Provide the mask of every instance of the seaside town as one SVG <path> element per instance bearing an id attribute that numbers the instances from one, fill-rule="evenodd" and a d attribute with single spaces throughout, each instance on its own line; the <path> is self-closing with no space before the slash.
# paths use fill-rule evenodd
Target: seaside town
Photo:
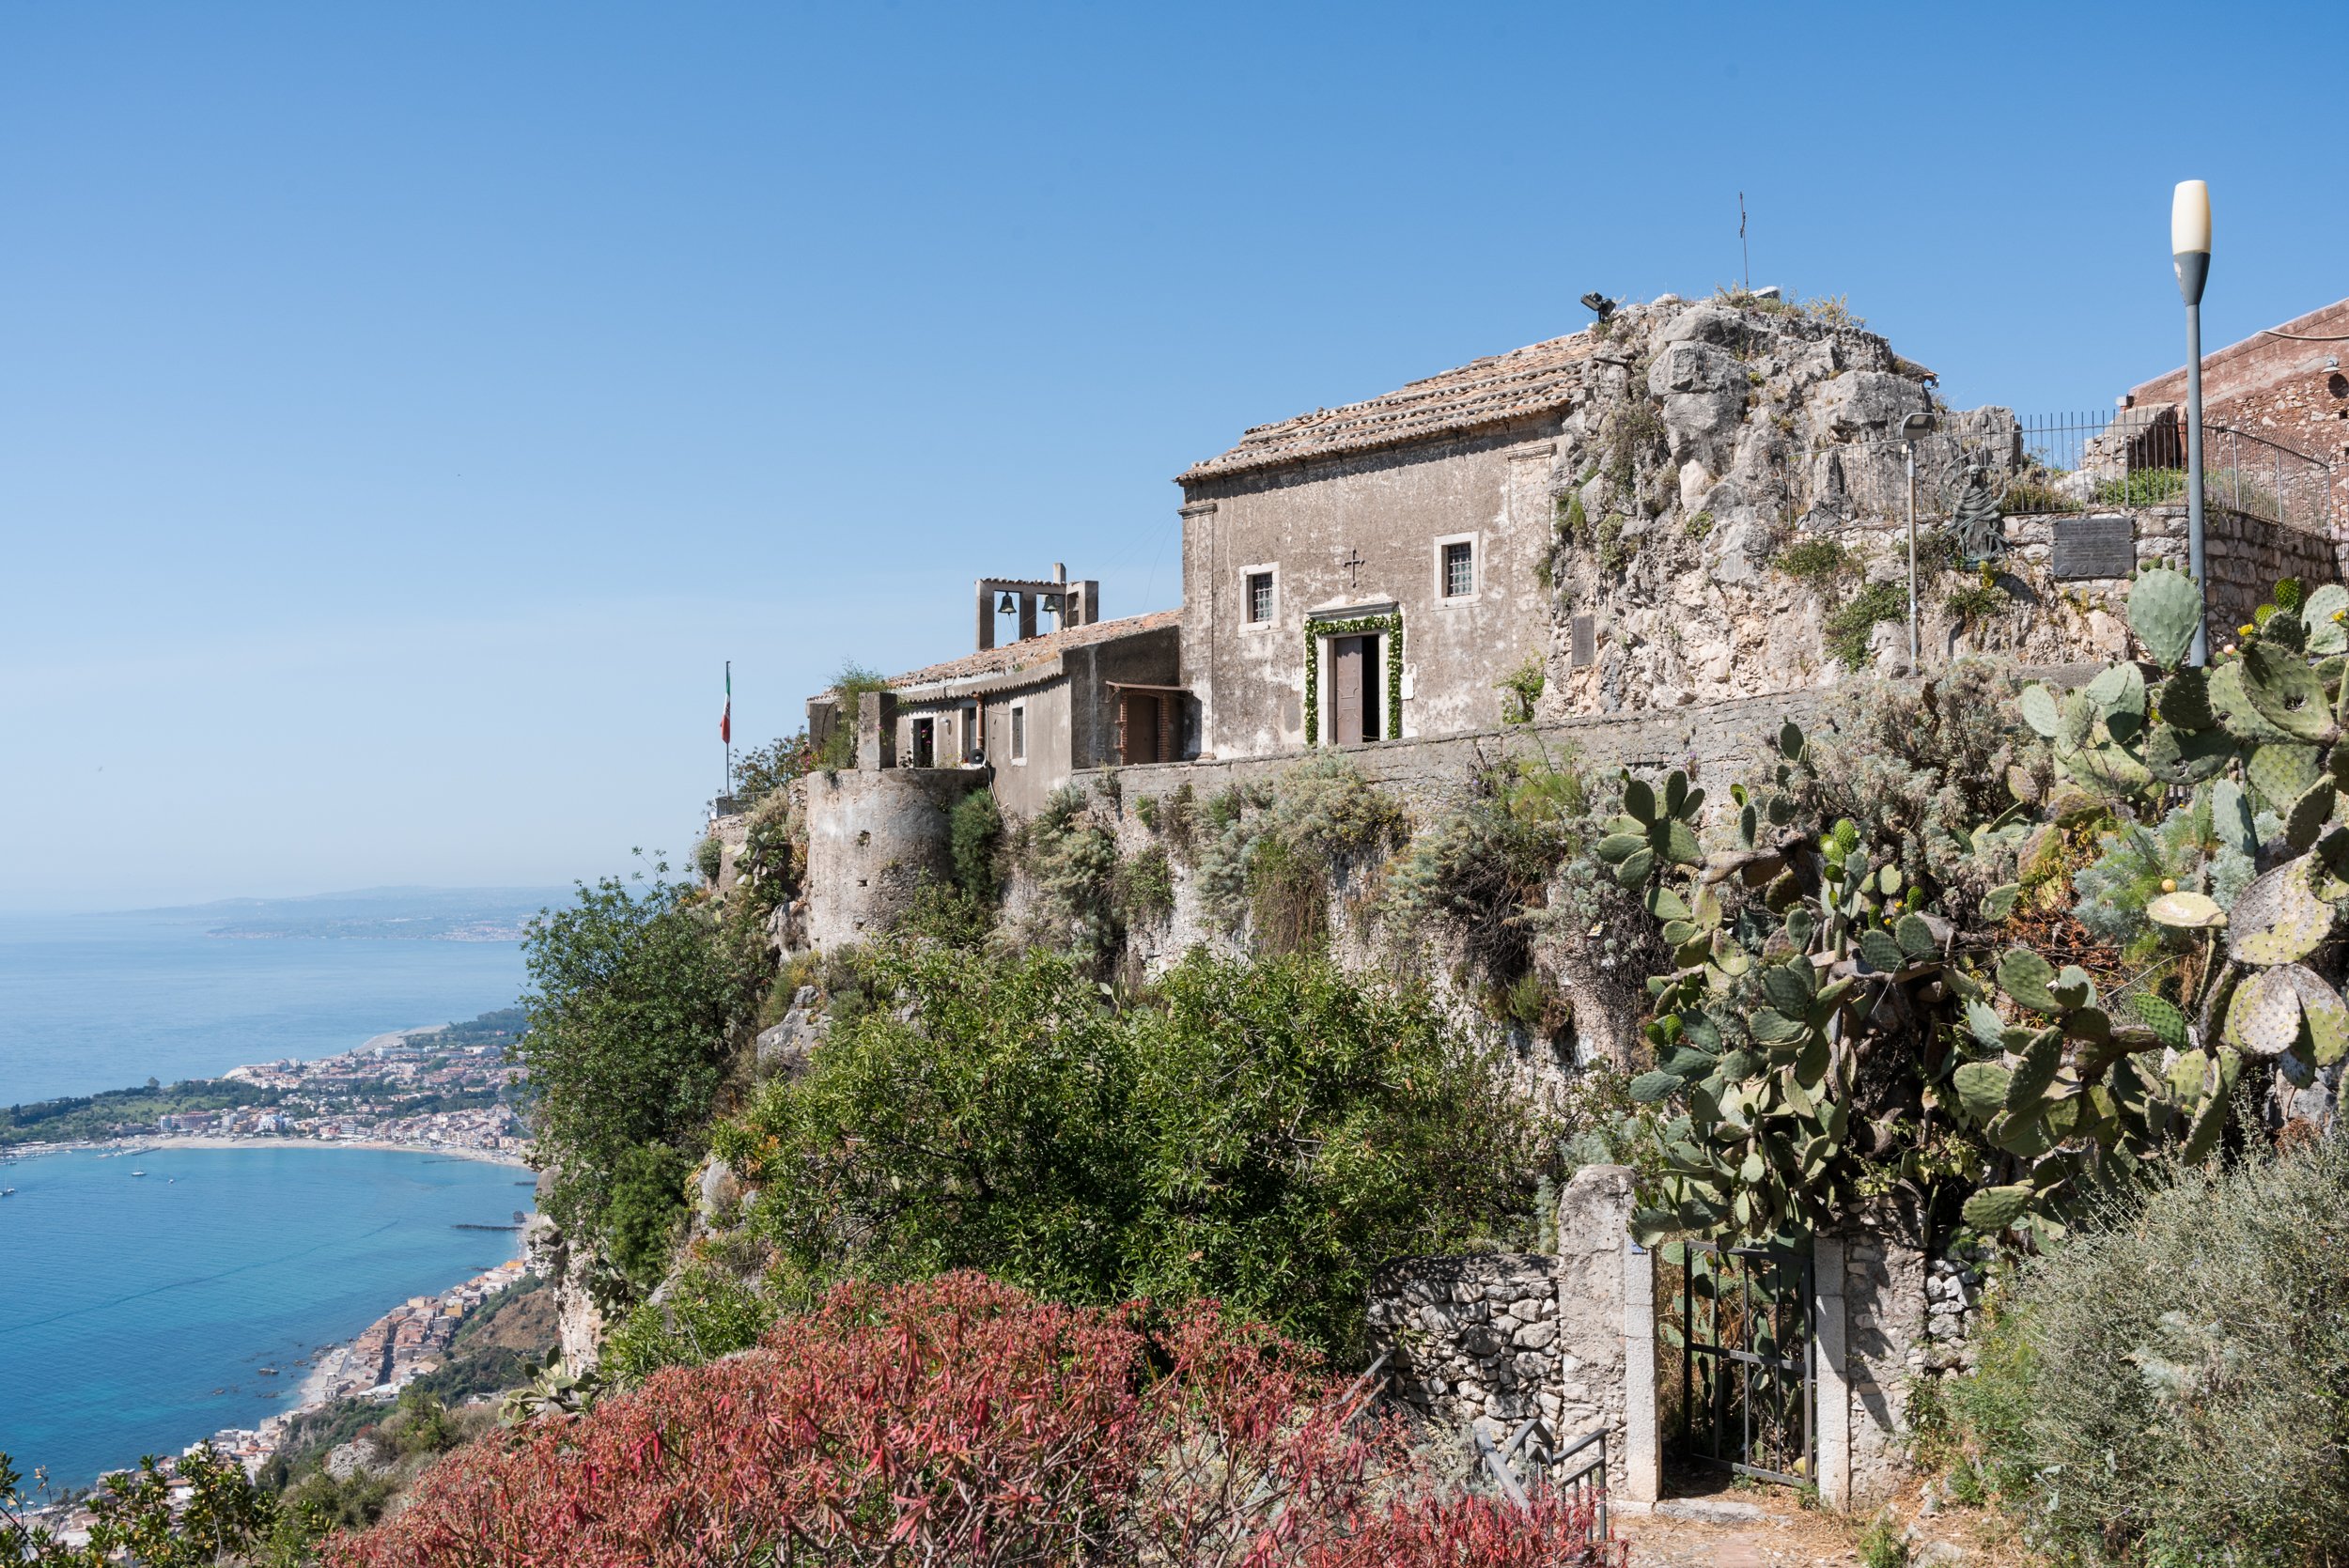
<path id="1" fill-rule="evenodd" d="M 530 1146 L 515 1112 L 525 1077 L 506 1053 L 522 1027 L 520 1009 L 505 1009 L 461 1023 L 382 1033 L 346 1052 L 308 1061 L 288 1059 L 239 1066 L 218 1078 L 0 1109 L 0 1145 L 13 1155 L 102 1142 L 159 1143 L 177 1139 L 227 1140 L 298 1139 L 467 1152 L 520 1161 Z"/>
<path id="2" fill-rule="evenodd" d="M 185 1447 L 179 1456 L 162 1458 L 157 1467 L 173 1481 L 171 1501 L 175 1514 L 186 1506 L 194 1484 L 179 1477 L 177 1461 L 207 1446 L 257 1476 L 284 1444 L 300 1418 L 337 1401 L 358 1399 L 389 1405 L 412 1381 L 439 1368 L 459 1327 L 527 1276 L 527 1261 L 518 1256 L 441 1293 L 412 1297 L 372 1324 L 349 1344 L 323 1350 L 302 1386 L 298 1404 L 251 1428 L 228 1428 Z M 96 1518 L 86 1498 L 78 1498 L 36 1511 L 39 1522 L 70 1545 L 85 1542 Z"/>

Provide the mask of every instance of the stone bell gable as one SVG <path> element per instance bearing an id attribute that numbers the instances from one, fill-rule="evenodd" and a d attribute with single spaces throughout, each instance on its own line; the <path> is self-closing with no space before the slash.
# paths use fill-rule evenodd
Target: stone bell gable
<path id="1" fill-rule="evenodd" d="M 1199 707 L 1202 751 L 1225 757 L 1489 728 L 1498 721 L 1501 680 L 1547 648 L 1548 610 L 1538 571 L 1549 540 L 1550 476 L 1562 418 L 1578 396 L 1596 344 L 1587 332 L 1477 361 L 1365 401 L 1255 427 L 1230 450 L 1184 472 L 1184 672 Z"/>

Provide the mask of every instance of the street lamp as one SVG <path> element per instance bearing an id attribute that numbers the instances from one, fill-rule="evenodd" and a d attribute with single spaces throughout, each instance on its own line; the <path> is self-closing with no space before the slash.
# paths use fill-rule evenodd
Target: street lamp
<path id="1" fill-rule="evenodd" d="M 2198 179 L 2178 182 L 2173 193 L 2172 225 L 2173 266 L 2186 307 L 2187 334 L 2187 451 L 2189 572 L 2203 601 L 2197 622 L 2189 656 L 2191 665 L 2207 664 L 2207 596 L 2204 553 L 2202 388 L 2200 310 L 2210 261 L 2211 220 L 2207 183 Z"/>
<path id="2" fill-rule="evenodd" d="M 1912 675 L 1919 670 L 1919 625 L 1917 585 L 1916 443 L 1937 428 L 1934 414 L 1919 411 L 1906 415 L 1898 434 L 1906 448 L 1907 487 L 1907 548 L 1908 551 L 1907 599 L 1908 661 Z"/>

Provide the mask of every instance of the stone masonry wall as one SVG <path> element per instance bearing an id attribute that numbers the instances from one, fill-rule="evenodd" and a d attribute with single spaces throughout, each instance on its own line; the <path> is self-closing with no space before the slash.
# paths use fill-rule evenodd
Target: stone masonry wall
<path id="1" fill-rule="evenodd" d="M 1559 1418 L 1557 1259 L 1532 1253 L 1399 1259 L 1381 1267 L 1372 1281 L 1368 1316 L 1375 1350 L 1390 1354 L 1394 1390 L 1438 1429 L 1466 1436 L 1472 1426 L 1503 1438 L 1517 1423 L 1537 1413 L 1553 1425 Z"/>
<path id="2" fill-rule="evenodd" d="M 1501 1442 L 1528 1417 L 1538 1415 L 1556 1447 L 1600 1429 L 1609 1432 L 1610 1485 L 1623 1486 L 1630 1458 L 1626 1421 L 1641 1382 L 1652 1406 L 1653 1358 L 1634 1366 L 1626 1354 L 1626 1232 L 1634 1173 L 1621 1166 L 1592 1166 L 1578 1172 L 1560 1201 L 1558 1254 L 1498 1254 L 1404 1259 L 1386 1264 L 1374 1277 L 1367 1313 L 1374 1350 L 1389 1354 L 1394 1391 L 1438 1431 L 1456 1434 L 1465 1445 L 1475 1429 Z"/>

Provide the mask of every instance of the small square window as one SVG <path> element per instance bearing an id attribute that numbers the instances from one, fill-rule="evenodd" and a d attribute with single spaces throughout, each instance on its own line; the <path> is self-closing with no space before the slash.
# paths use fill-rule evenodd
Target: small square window
<path id="1" fill-rule="evenodd" d="M 1445 598 L 1470 597 L 1474 591 L 1473 548 L 1471 542 L 1446 543 L 1442 548 L 1442 592 Z"/>
<path id="2" fill-rule="evenodd" d="M 1269 572 L 1250 573 L 1247 578 L 1247 617 L 1250 623 L 1268 623 L 1273 618 L 1273 574 Z"/>
<path id="3" fill-rule="evenodd" d="M 1014 706 L 1010 711 L 1010 756 L 1013 761 L 1025 761 L 1025 711 L 1023 706 Z"/>

